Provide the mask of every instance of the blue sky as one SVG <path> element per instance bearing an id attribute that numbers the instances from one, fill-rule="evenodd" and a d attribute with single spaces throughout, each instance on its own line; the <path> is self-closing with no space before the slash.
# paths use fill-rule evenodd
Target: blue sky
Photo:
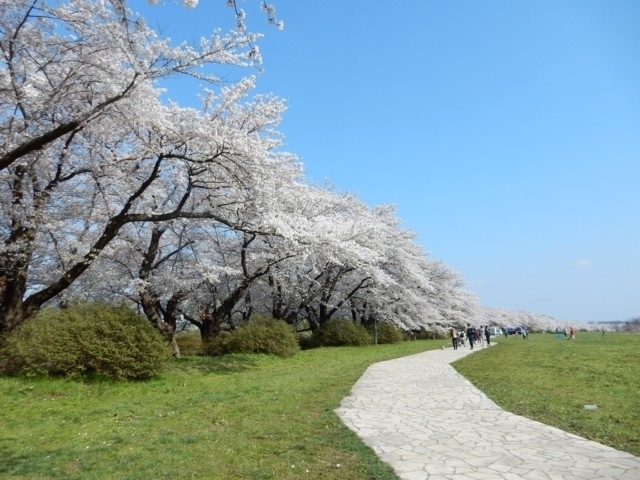
<path id="1" fill-rule="evenodd" d="M 426 251 L 460 273 L 485 306 L 549 315 L 567 321 L 626 320 L 640 315 L 640 3 L 636 0 L 409 0 L 401 3 L 282 0 L 272 0 L 286 26 L 282 32 L 268 25 L 255 0 L 238 3 L 247 10 L 249 29 L 266 33 L 259 43 L 265 68 L 258 81 L 260 90 L 288 99 L 289 109 L 279 129 L 285 134 L 287 150 L 299 155 L 311 183 L 329 182 L 341 190 L 356 192 L 368 205 L 395 204 L 406 226 L 416 232 Z M 233 12 L 220 0 L 202 0 L 193 11 L 172 4 L 150 7 L 142 0 L 131 0 L 131 8 L 144 14 L 150 26 L 160 25 L 174 40 L 193 40 L 217 27 L 233 27 Z M 168 96 L 184 104 L 193 102 L 193 91 L 173 86 Z"/>

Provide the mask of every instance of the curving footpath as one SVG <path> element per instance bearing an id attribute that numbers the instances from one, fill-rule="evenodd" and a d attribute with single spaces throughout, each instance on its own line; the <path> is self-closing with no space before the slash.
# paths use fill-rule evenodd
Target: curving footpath
<path id="1" fill-rule="evenodd" d="M 454 370 L 450 363 L 470 353 L 465 347 L 458 349 L 435 350 L 371 365 L 354 386 L 350 396 L 344 398 L 336 412 L 343 422 L 369 445 L 381 459 L 391 465 L 400 479 L 415 480 L 640 480 L 640 458 L 503 410 Z"/>

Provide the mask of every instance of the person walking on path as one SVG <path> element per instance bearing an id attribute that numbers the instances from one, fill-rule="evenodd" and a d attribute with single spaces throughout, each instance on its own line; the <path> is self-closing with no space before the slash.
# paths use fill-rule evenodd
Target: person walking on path
<path id="1" fill-rule="evenodd" d="M 480 327 L 476 329 L 476 338 L 477 344 L 481 346 L 482 347 L 484 347 L 485 341 L 484 326 L 480 326 Z"/>
<path id="2" fill-rule="evenodd" d="M 468 324 L 467 327 L 466 336 L 468 339 L 470 348 L 472 351 L 474 347 L 474 343 L 476 335 L 475 328 Z"/>
<path id="3" fill-rule="evenodd" d="M 488 325 L 486 325 L 484 331 L 486 340 L 486 344 L 488 348 L 490 345 L 490 339 L 491 335 L 490 330 Z"/>
<path id="4" fill-rule="evenodd" d="M 458 349 L 458 332 L 454 325 L 452 326 L 450 330 L 450 335 L 452 342 L 453 349 L 456 350 Z"/>

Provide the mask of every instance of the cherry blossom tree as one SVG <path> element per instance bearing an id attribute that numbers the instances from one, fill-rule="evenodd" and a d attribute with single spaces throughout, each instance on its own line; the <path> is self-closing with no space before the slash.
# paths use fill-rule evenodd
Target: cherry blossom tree
<path id="1" fill-rule="evenodd" d="M 379 267 L 380 260 L 373 234 L 377 224 L 371 217 L 369 208 L 354 196 L 336 193 L 331 190 L 306 186 L 291 209 L 297 212 L 294 236 L 301 243 L 300 254 L 286 264 L 271 272 L 267 280 L 271 292 L 272 314 L 278 318 L 284 318 L 294 323 L 301 319 L 308 321 L 313 330 L 330 319 L 360 290 L 382 279 L 383 272 Z"/>
<path id="2" fill-rule="evenodd" d="M 104 1 L 70 0 L 61 4 L 35 0 L 0 1 L 0 138 L 0 189 L 2 250 L 0 260 L 0 331 L 9 331 L 35 314 L 41 305 L 59 295 L 81 276 L 128 223 L 163 222 L 181 218 L 205 218 L 232 225 L 242 220 L 244 230 L 261 227 L 238 216 L 258 181 L 279 155 L 271 153 L 280 143 L 279 134 L 272 129 L 278 122 L 284 106 L 281 101 L 267 96 L 245 101 L 256 79 L 248 77 L 230 87 L 208 92 L 202 112 L 161 103 L 155 80 L 184 72 L 215 84 L 216 76 L 199 74 L 201 64 L 249 65 L 255 60 L 254 37 L 240 31 L 203 40 L 198 48 L 185 45 L 173 47 L 124 9 Z M 283 163 L 292 160 L 280 154 Z"/>
<path id="3" fill-rule="evenodd" d="M 273 248 L 273 236 L 250 234 L 237 231 L 232 234 L 221 236 L 210 242 L 210 247 L 216 250 L 215 255 L 216 263 L 221 272 L 218 278 L 213 278 L 200 282 L 193 294 L 180 310 L 187 320 L 199 328 L 202 338 L 206 340 L 219 334 L 225 324 L 229 328 L 235 328 L 236 324 L 250 317 L 253 312 L 251 297 L 251 289 L 257 280 L 266 275 L 274 266 L 295 255 L 295 249 Z"/>
<path id="4" fill-rule="evenodd" d="M 232 201 L 233 212 L 224 222 L 209 215 L 201 217 L 187 216 L 176 220 L 152 223 L 137 222 L 123 226 L 118 237 L 104 250 L 101 258 L 94 262 L 93 269 L 79 281 L 79 288 L 88 283 L 95 292 L 98 285 L 103 295 L 116 294 L 127 296 L 139 305 L 151 321 L 173 345 L 175 355 L 180 355 L 174 340 L 178 314 L 182 315 L 201 330 L 203 339 L 218 334 L 224 324 L 233 325 L 231 320 L 239 301 L 248 298 L 250 285 L 280 261 L 295 255 L 297 242 L 286 236 L 290 229 L 280 218 L 295 223 L 295 218 L 285 212 L 276 213 L 287 203 L 278 199 L 291 196 L 291 187 L 300 173 L 298 165 L 285 159 L 282 163 L 271 158 L 268 169 L 260 169 L 260 177 L 248 182 L 249 172 L 245 172 L 242 181 L 224 182 L 224 197 Z M 207 190 L 207 195 L 213 195 L 216 191 L 210 186 Z M 228 195 L 230 189 L 237 190 L 233 196 Z M 102 282 L 94 280 L 97 275 L 103 278 Z M 240 192 L 246 197 L 239 202 Z"/>
<path id="5" fill-rule="evenodd" d="M 272 315 L 314 330 L 330 319 L 337 316 L 363 323 L 382 321 L 393 323 L 406 330 L 423 328 L 438 322 L 446 322 L 444 312 L 455 312 L 461 319 L 472 315 L 477 300 L 464 291 L 461 278 L 440 262 L 433 262 L 415 241 L 415 234 L 409 230 L 403 229 L 393 207 L 369 207 L 353 196 L 337 194 L 331 191 L 309 191 L 305 196 L 308 200 L 304 207 L 308 215 L 307 224 L 315 223 L 315 240 L 308 243 L 308 254 L 299 256 L 274 269 L 264 281 L 269 285 Z M 262 293 L 261 298 L 270 297 Z"/>

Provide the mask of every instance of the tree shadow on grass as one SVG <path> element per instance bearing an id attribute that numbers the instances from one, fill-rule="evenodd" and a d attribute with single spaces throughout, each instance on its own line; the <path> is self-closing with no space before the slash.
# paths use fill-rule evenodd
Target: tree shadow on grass
<path id="1" fill-rule="evenodd" d="M 224 374 L 230 374 L 250 370 L 256 367 L 259 364 L 257 355 L 245 354 L 231 354 L 214 357 L 196 356 L 184 357 L 176 361 L 179 368 L 186 370 L 196 370 L 203 373 Z"/>
<path id="2" fill-rule="evenodd" d="M 28 475 L 34 473 L 35 468 L 34 467 L 35 459 L 22 452 L 16 452 L 7 448 L 3 445 L 0 445 L 0 457 L 2 460 L 0 463 L 0 476 L 4 478 L 4 475 Z M 11 439 L 3 438 L 0 441 L 11 441 Z"/>

